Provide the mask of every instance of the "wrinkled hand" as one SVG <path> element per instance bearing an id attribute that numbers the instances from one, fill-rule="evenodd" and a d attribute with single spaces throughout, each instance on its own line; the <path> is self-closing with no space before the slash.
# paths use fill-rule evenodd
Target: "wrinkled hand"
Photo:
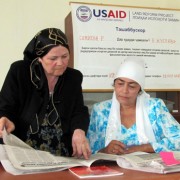
<path id="1" fill-rule="evenodd" d="M 140 151 L 143 152 L 154 153 L 154 150 L 151 144 L 144 144 L 140 145 L 136 145 L 132 146 L 126 148 L 125 153 L 126 154 L 127 154 Z"/>
<path id="2" fill-rule="evenodd" d="M 127 154 L 135 152 L 142 151 L 141 146 L 139 145 L 135 145 L 133 146 L 127 147 L 125 150 L 125 154 Z"/>
<path id="3" fill-rule="evenodd" d="M 83 156 L 86 160 L 87 159 L 90 157 L 91 153 L 90 147 L 87 139 L 86 138 L 85 133 L 84 131 L 80 129 L 76 129 L 73 134 L 72 141 L 73 152 L 72 156 L 78 157 L 79 158 Z"/>
<path id="4" fill-rule="evenodd" d="M 15 127 L 14 123 L 7 118 L 5 117 L 1 117 L 0 120 L 0 137 L 2 137 L 3 133 L 3 129 L 5 128 L 7 132 L 8 133 L 12 132 L 15 128 Z"/>
<path id="5" fill-rule="evenodd" d="M 116 140 L 112 140 L 108 145 L 109 146 L 107 146 L 99 152 L 102 152 L 110 154 L 117 154 L 118 155 L 126 153 L 125 152 L 126 147 L 125 144 L 124 144 L 121 142 Z"/>

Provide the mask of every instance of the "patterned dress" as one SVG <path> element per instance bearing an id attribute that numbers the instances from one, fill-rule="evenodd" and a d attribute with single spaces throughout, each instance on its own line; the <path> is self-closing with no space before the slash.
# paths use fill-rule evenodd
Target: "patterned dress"
<path id="1" fill-rule="evenodd" d="M 180 125 L 169 112 L 167 108 L 162 100 L 158 98 L 149 98 L 149 101 L 147 106 L 147 110 L 151 125 L 155 136 L 156 142 L 150 142 L 155 152 L 157 153 L 161 151 L 180 151 Z M 105 147 L 106 128 L 107 128 L 108 119 L 112 102 L 112 100 L 109 100 L 98 103 L 94 105 L 91 113 L 89 129 L 88 128 L 87 138 L 89 139 L 92 152 L 93 153 L 95 153 L 101 149 Z M 137 134 L 136 129 L 136 123 L 131 126 L 128 130 L 125 126 L 121 125 L 121 129 L 120 127 L 121 133 L 121 137 L 119 137 L 119 140 L 128 146 L 136 145 L 140 145 Z"/>
<path id="2" fill-rule="evenodd" d="M 28 130 L 27 134 L 27 138 L 26 143 L 35 149 L 45 151 L 47 151 L 55 155 L 60 156 L 69 156 L 69 153 L 67 149 L 61 139 L 63 132 L 61 126 L 61 120 L 59 116 L 58 120 L 55 123 L 51 124 L 50 125 L 49 120 L 48 118 L 50 102 L 52 101 L 52 94 L 50 93 L 49 99 L 49 103 L 46 110 L 47 113 L 46 114 L 41 125 L 40 124 L 38 133 L 32 133 L 30 129 Z"/>

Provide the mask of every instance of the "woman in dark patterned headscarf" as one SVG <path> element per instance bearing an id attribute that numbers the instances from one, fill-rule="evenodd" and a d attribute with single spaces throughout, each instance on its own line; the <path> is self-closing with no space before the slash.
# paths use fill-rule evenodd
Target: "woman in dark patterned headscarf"
<path id="1" fill-rule="evenodd" d="M 82 83 L 82 74 L 77 70 L 68 67 L 67 68 L 70 56 L 69 48 L 66 36 L 61 30 L 54 28 L 48 28 L 39 32 L 28 44 L 24 51 L 24 60 L 17 61 L 12 64 L 6 78 L 0 93 L 0 136 L 4 127 L 5 127 L 8 132 L 13 132 L 18 137 L 34 148 L 47 151 L 57 155 L 68 156 L 83 156 L 87 159 L 91 152 L 85 136 L 89 123 L 89 116 L 87 107 L 84 106 L 81 83 Z"/>

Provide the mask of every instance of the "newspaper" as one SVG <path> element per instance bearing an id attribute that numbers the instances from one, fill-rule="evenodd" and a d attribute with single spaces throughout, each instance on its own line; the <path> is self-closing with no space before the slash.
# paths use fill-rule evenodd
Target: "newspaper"
<path id="1" fill-rule="evenodd" d="M 90 167 L 93 162 L 100 160 L 116 161 L 119 166 L 123 168 L 142 171 L 149 172 L 164 174 L 169 173 L 176 172 L 180 172 L 180 165 L 166 166 L 163 162 L 159 154 L 155 153 L 147 154 L 149 153 L 137 152 L 133 153 L 124 155 L 116 155 L 100 153 L 94 154 L 87 160 L 80 158 L 69 157 L 55 156 L 48 152 L 44 151 L 36 150 L 29 146 L 18 138 L 12 134 L 7 134 L 5 130 L 3 133 L 3 138 L 4 144 L 0 146 L 0 152 L 4 157 L 0 157 L 1 163 L 6 171 L 12 174 L 16 175 L 27 174 L 48 172 L 57 171 L 61 171 L 72 167 L 81 166 L 85 166 Z M 176 159 L 180 160 L 180 152 L 173 152 Z"/>
<path id="2" fill-rule="evenodd" d="M 171 173 L 176 172 L 180 172 L 180 164 L 176 165 L 168 166 L 163 162 L 159 154 L 160 153 L 142 153 L 138 154 L 130 154 L 119 156 L 117 159 L 117 164 L 121 167 L 127 169 L 136 170 L 140 171 L 156 173 L 163 174 Z M 174 151 L 173 153 L 175 158 L 179 160 L 180 160 L 180 152 L 178 151 Z"/>
<path id="3" fill-rule="evenodd" d="M 71 167 L 80 166 L 85 166 L 90 167 L 92 163 L 98 160 L 101 160 L 116 161 L 116 160 L 118 156 L 114 155 L 109 155 L 102 153 L 93 154 L 88 160 L 86 160 L 82 158 L 69 157 L 55 156 L 48 152 L 44 151 L 36 150 L 29 146 L 18 138 L 12 134 L 7 134 L 5 130 L 3 136 L 4 145 L 1 145 L 1 149 L 3 148 L 7 157 L 3 160 L 1 160 L 1 162 L 6 171 L 7 171 L 13 174 L 25 174 L 29 173 L 46 172 L 68 169 Z M 9 167 L 11 163 L 13 167 Z M 12 170 L 9 169 L 14 169 L 12 173 Z M 17 172 L 14 172 L 16 170 L 17 168 Z"/>

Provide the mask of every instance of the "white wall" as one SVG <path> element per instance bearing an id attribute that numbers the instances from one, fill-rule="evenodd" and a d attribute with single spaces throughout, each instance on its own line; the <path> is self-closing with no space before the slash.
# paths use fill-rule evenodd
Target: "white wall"
<path id="1" fill-rule="evenodd" d="M 27 44 L 36 33 L 40 30 L 44 28 L 51 27 L 56 27 L 62 29 L 64 32 L 64 20 L 71 10 L 71 8 L 69 4 L 70 0 L 0 0 L 0 89 L 2 85 L 9 67 L 12 62 L 23 58 L 23 50 Z M 78 2 L 98 3 L 105 4 L 111 4 L 122 5 L 135 6 L 148 7 L 165 8 L 180 9 L 180 0 L 79 0 Z"/>

